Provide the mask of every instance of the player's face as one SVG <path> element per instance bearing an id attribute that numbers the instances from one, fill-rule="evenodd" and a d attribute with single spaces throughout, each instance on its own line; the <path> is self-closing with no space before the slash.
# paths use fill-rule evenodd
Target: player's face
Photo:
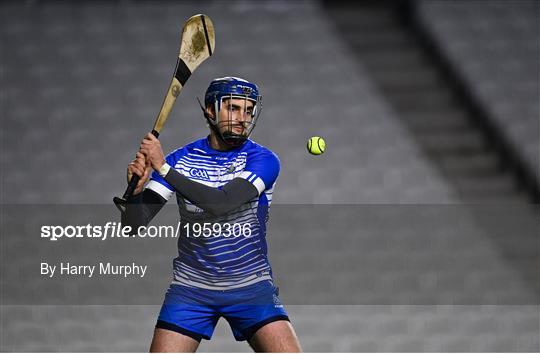
<path id="1" fill-rule="evenodd" d="M 222 134 L 227 132 L 239 135 L 246 135 L 249 124 L 252 120 L 252 115 L 254 107 L 254 103 L 250 100 L 238 98 L 231 98 L 229 99 L 223 99 L 219 113 L 219 129 Z"/>

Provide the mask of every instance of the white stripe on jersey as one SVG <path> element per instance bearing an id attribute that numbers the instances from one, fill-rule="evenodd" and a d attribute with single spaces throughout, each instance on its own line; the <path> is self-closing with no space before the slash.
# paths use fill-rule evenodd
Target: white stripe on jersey
<path id="1" fill-rule="evenodd" d="M 211 257 L 215 257 L 231 253 L 235 253 L 242 249 L 251 245 L 259 244 L 258 243 L 258 241 L 254 241 L 256 242 L 250 242 L 238 248 L 233 250 L 229 250 L 221 253 L 213 254 L 209 254 L 206 256 Z"/>
<path id="2" fill-rule="evenodd" d="M 195 269 L 182 266 L 181 269 L 175 269 L 175 273 L 176 272 L 180 274 L 184 273 L 186 275 L 191 279 L 197 278 L 206 283 L 215 283 L 221 281 L 240 281 L 244 280 L 247 276 L 251 276 L 255 272 L 259 272 L 263 273 L 266 272 L 270 272 L 269 268 L 267 264 L 263 264 L 255 266 L 250 265 L 251 268 L 237 275 L 233 276 L 228 275 L 222 272 L 218 274 L 209 274 L 205 272 Z M 254 263 L 259 263 L 265 260 L 260 260 Z"/>
<path id="3" fill-rule="evenodd" d="M 237 177 L 242 178 L 243 178 L 247 180 L 253 175 L 253 173 L 249 171 L 244 171 Z"/>
<path id="4" fill-rule="evenodd" d="M 211 169 L 214 168 L 219 168 L 219 165 L 203 163 L 198 162 L 194 161 L 190 161 L 190 160 L 184 157 L 182 157 L 176 164 L 176 166 L 180 165 L 182 163 L 186 166 L 192 168 L 201 168 L 203 167 Z"/>
<path id="5" fill-rule="evenodd" d="M 260 255 L 256 255 L 256 256 L 238 264 L 233 266 L 223 267 L 223 269 L 235 269 L 235 272 L 239 272 L 244 269 L 251 267 L 256 264 L 260 262 L 264 262 L 267 260 L 265 259 L 261 259 L 255 262 L 252 262 Z M 250 262 L 250 264 L 246 265 L 243 264 L 247 263 Z"/>
<path id="6" fill-rule="evenodd" d="M 170 199 L 174 193 L 174 192 L 170 190 L 166 187 L 160 183 L 155 181 L 151 180 L 146 187 L 157 193 L 161 196 L 166 200 Z"/>
<path id="7" fill-rule="evenodd" d="M 207 154 L 207 152 L 203 150 L 197 148 L 193 148 L 193 150 L 200 152 L 204 154 Z"/>
<path id="8" fill-rule="evenodd" d="M 243 274 L 247 274 L 255 272 L 263 271 L 269 269 L 265 259 L 261 259 L 261 260 L 254 262 L 250 265 L 235 269 L 235 272 L 240 273 L 242 273 L 241 270 L 249 268 L 251 268 L 243 272 Z M 254 265 L 263 262 L 263 264 L 257 265 L 255 268 Z"/>
<path id="9" fill-rule="evenodd" d="M 181 159 L 184 159 L 189 161 L 202 163 L 214 165 L 219 165 L 219 163 L 211 160 L 211 157 L 204 156 L 196 154 L 190 153 L 189 153 L 186 155 L 181 157 Z"/>
<path id="10" fill-rule="evenodd" d="M 249 240 L 250 238 L 241 236 L 239 241 L 236 242 L 231 244 L 226 244 L 213 247 L 208 248 L 208 250 L 213 250 L 224 247 L 237 245 L 239 243 L 246 240 Z"/>
<path id="11" fill-rule="evenodd" d="M 236 260 L 240 259 L 254 252 L 259 251 L 259 249 L 255 249 L 253 250 L 248 252 L 236 258 L 226 260 L 222 261 L 217 261 L 214 263 L 221 264 L 235 261 Z"/>
<path id="12" fill-rule="evenodd" d="M 261 178 L 257 177 L 252 183 L 253 183 L 259 192 L 260 195 L 265 189 L 265 187 L 264 183 Z"/>
<path id="13" fill-rule="evenodd" d="M 201 158 L 207 159 L 211 159 L 211 156 L 199 155 L 201 154 L 188 153 L 188 156 L 200 157 Z"/>
<path id="14" fill-rule="evenodd" d="M 202 283 L 192 281 L 188 279 L 182 278 L 177 278 L 171 283 L 174 284 L 189 286 L 211 290 L 215 290 L 234 289 L 243 287 L 257 283 L 261 281 L 269 280 L 272 281 L 271 275 L 264 275 L 260 277 L 249 277 L 246 281 L 239 283 L 234 283 L 230 285 L 219 284 L 214 286 L 202 284 Z"/>

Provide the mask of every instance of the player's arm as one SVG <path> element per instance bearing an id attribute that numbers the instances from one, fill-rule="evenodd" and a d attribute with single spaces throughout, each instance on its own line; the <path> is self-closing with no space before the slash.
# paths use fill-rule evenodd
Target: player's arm
<path id="1" fill-rule="evenodd" d="M 210 213 L 216 216 L 224 215 L 237 208 L 259 195 L 259 192 L 253 184 L 242 178 L 236 178 L 227 183 L 220 189 L 210 187 L 192 180 L 184 176 L 174 169 L 167 165 L 165 165 L 166 172 L 164 176 L 165 181 L 174 188 L 177 192 L 197 206 Z"/>

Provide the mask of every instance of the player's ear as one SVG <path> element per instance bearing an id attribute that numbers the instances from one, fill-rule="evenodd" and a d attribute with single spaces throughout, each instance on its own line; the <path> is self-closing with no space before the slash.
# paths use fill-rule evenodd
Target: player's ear
<path id="1" fill-rule="evenodd" d="M 205 117 L 205 118 L 213 120 L 215 116 L 214 114 L 214 110 L 212 106 L 213 105 L 207 105 L 206 108 L 203 106 L 199 98 L 197 96 L 197 100 L 203 113 Z"/>
<path id="2" fill-rule="evenodd" d="M 214 119 L 215 116 L 214 109 L 212 106 L 207 106 L 205 110 L 205 114 L 206 118 L 213 119 Z"/>

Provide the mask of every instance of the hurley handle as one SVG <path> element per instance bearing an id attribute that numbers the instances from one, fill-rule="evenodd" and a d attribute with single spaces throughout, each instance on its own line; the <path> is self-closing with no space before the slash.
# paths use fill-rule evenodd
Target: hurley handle
<path id="1" fill-rule="evenodd" d="M 120 211 L 124 212 L 125 210 L 125 205 L 127 204 L 127 200 L 132 197 L 133 194 L 137 185 L 140 180 L 140 176 L 135 174 L 133 174 L 123 195 L 122 198 L 116 197 L 113 198 L 114 204 L 118 207 Z M 158 138 L 160 133 L 155 130 L 152 130 L 151 134 Z"/>

